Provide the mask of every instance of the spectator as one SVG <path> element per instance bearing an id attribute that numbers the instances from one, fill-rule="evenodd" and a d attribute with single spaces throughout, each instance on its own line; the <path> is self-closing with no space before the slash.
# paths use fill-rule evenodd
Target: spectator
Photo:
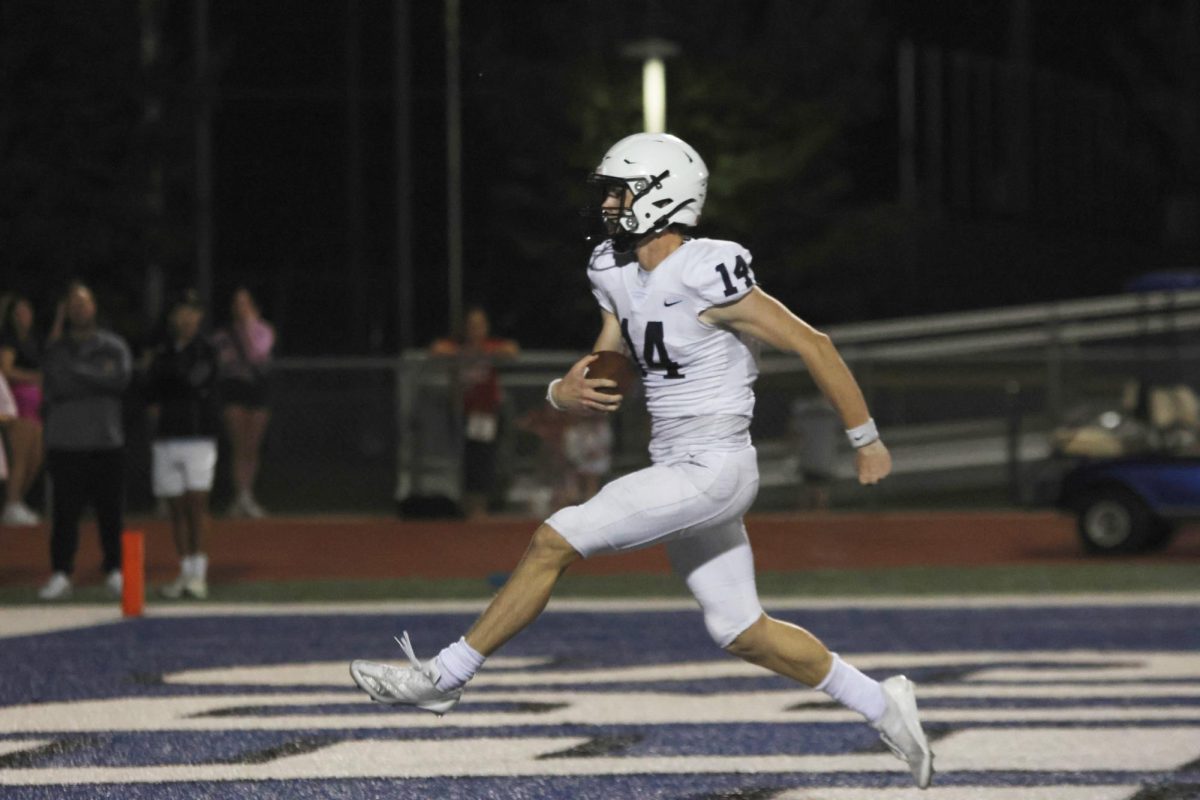
<path id="1" fill-rule="evenodd" d="M 530 487 L 528 512 L 533 516 L 545 517 L 554 509 L 568 503 L 569 494 L 567 477 L 570 470 L 565 451 L 566 430 L 569 424 L 569 418 L 555 411 L 546 404 L 539 404 L 517 418 L 515 424 L 518 429 L 534 435 L 538 440 L 538 448 Z"/>
<path id="2" fill-rule="evenodd" d="M 24 502 L 41 469 L 44 457 L 41 412 L 42 396 L 41 347 L 34 330 L 34 312 L 32 303 L 21 295 L 10 295 L 0 302 L 0 374 L 6 379 L 16 405 L 16 417 L 6 429 L 11 459 L 11 467 L 6 489 L 6 502 L 0 519 L 5 525 L 26 526 L 40 524 L 40 517 Z"/>
<path id="3" fill-rule="evenodd" d="M 584 503 L 597 493 L 605 476 L 610 472 L 612 465 L 612 448 L 613 436 L 609 419 L 599 416 L 571 417 L 564 436 L 564 449 L 568 467 L 566 474 L 567 497 L 564 504 L 570 505 Z"/>
<path id="4" fill-rule="evenodd" d="M 568 416 L 557 412 L 546 404 L 540 404 L 521 415 L 516 422 L 517 428 L 537 436 L 539 443 L 535 474 L 537 484 L 531 493 L 530 512 L 535 516 L 547 516 L 553 508 L 581 503 L 591 498 L 599 489 L 612 467 L 613 432 L 609 419 L 597 416 Z"/>
<path id="5" fill-rule="evenodd" d="M 0 372 L 0 429 L 8 429 L 17 417 L 17 408 L 15 400 L 4 376 Z M 7 459 L 4 448 L 0 446 L 0 482 L 8 481 L 9 476 Z"/>
<path id="6" fill-rule="evenodd" d="M 275 337 L 274 327 L 264 320 L 252 294 L 246 287 L 239 287 L 231 297 L 231 323 L 214 337 L 220 365 L 219 390 L 224 406 L 224 423 L 232 449 L 235 498 L 229 510 L 230 516 L 260 518 L 267 514 L 255 497 L 254 489 L 259 470 L 261 448 L 270 417 L 269 377 Z"/>
<path id="7" fill-rule="evenodd" d="M 91 290 L 81 283 L 73 283 L 60 307 L 54 330 L 64 332 L 48 344 L 42 361 L 46 416 L 45 435 L 53 491 L 51 553 L 53 574 L 38 594 L 43 600 L 66 598 L 72 591 L 71 576 L 78 544 L 80 520 L 85 504 L 93 504 L 99 529 L 107 589 L 120 596 L 122 585 L 120 538 L 123 522 L 124 462 L 124 433 L 122 425 L 122 395 L 130 380 L 132 370 L 130 350 L 122 338 L 97 326 L 97 306 Z"/>
<path id="8" fill-rule="evenodd" d="M 513 340 L 491 337 L 488 314 L 482 307 L 472 306 L 465 314 L 462 336 L 439 339 L 430 348 L 434 355 L 456 358 L 464 424 L 463 479 L 463 508 L 469 518 L 480 518 L 486 514 L 488 502 L 495 488 L 497 439 L 499 427 L 499 412 L 503 397 L 495 362 L 497 358 L 517 356 L 519 345 Z"/>
<path id="9" fill-rule="evenodd" d="M 180 577 L 160 589 L 163 595 L 174 600 L 186 594 L 198 598 L 207 597 L 207 557 L 203 546 L 211 526 L 209 500 L 217 458 L 217 442 L 220 426 L 216 391 L 218 368 L 216 349 L 199 334 L 205 312 L 196 292 L 186 291 L 169 311 L 167 338 L 155 349 L 148 372 L 147 389 L 148 412 L 152 437 L 153 494 L 167 503 L 180 564 Z"/>
<path id="10" fill-rule="evenodd" d="M 804 488 L 802 506 L 809 510 L 826 510 L 830 508 L 838 439 L 840 435 L 840 420 L 831 406 L 820 397 L 803 397 L 794 401 L 791 407 L 791 428 L 796 444 L 796 451 L 798 455 L 797 467 Z"/>

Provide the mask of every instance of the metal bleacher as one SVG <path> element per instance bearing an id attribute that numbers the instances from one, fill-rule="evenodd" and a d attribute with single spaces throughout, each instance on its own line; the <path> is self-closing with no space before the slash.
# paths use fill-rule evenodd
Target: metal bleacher
<path id="1" fill-rule="evenodd" d="M 826 327 L 857 376 L 896 460 L 893 478 L 869 493 L 854 485 L 850 450 L 843 446 L 836 463 L 835 505 L 864 502 L 885 508 L 957 498 L 954 502 L 1009 503 L 1015 474 L 1049 454 L 1048 434 L 1065 416 L 1090 405 L 1114 406 L 1130 379 L 1197 383 L 1187 371 L 1199 362 L 1192 340 L 1200 325 L 1200 290 L 1151 292 Z M 280 385 L 263 475 L 265 498 L 281 510 L 392 509 L 396 501 L 415 494 L 458 498 L 461 448 L 458 407 L 449 364 L 416 350 L 398 358 L 283 359 L 279 364 Z M 818 395 L 798 358 L 763 349 L 753 430 L 763 478 L 759 506 L 765 510 L 793 508 L 800 482 L 794 401 Z M 517 510 L 534 505 L 544 473 L 537 438 L 518 423 L 542 407 L 546 383 L 579 358 L 576 352 L 536 351 L 499 365 L 505 393 L 500 459 L 505 507 Z M 614 475 L 647 464 L 648 423 L 641 403 L 634 401 L 614 419 Z"/>

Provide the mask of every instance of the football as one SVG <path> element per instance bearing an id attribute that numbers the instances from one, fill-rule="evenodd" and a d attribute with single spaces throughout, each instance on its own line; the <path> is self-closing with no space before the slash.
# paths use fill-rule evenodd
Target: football
<path id="1" fill-rule="evenodd" d="M 587 366 L 586 377 L 590 379 L 610 379 L 618 383 L 616 388 L 608 387 L 600 388 L 598 391 L 610 394 L 620 394 L 626 397 L 630 396 L 638 384 L 638 378 L 637 371 L 632 361 L 621 353 L 614 351 L 599 351 L 593 354 L 599 357 Z"/>

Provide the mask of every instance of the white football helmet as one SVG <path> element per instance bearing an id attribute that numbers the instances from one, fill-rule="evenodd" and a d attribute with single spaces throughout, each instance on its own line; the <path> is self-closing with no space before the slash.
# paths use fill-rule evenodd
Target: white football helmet
<path id="1" fill-rule="evenodd" d="M 587 211 L 603 220 L 607 233 L 619 250 L 629 250 L 641 237 L 662 231 L 672 224 L 696 225 L 702 211 L 707 191 L 708 171 L 704 161 L 692 147 L 674 135 L 662 133 L 639 133 L 625 137 L 610 148 L 600 162 L 589 182 L 602 188 L 602 197 L 619 196 L 627 198 L 617 213 L 596 208 Z"/>

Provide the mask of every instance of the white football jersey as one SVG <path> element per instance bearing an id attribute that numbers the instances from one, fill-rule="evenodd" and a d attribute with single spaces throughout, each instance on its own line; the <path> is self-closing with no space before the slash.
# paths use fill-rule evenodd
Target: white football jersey
<path id="1" fill-rule="evenodd" d="M 642 375 L 647 405 L 657 432 L 666 420 L 689 417 L 734 416 L 750 419 L 754 406 L 753 384 L 758 374 L 756 350 L 734 332 L 702 322 L 698 315 L 714 306 L 730 303 L 746 295 L 755 284 L 750 252 L 735 242 L 690 238 L 652 271 L 642 270 L 633 255 L 615 254 L 610 241 L 600 244 L 592 253 L 589 272 L 593 293 L 602 308 L 614 314 L 620 322 L 626 345 Z"/>

